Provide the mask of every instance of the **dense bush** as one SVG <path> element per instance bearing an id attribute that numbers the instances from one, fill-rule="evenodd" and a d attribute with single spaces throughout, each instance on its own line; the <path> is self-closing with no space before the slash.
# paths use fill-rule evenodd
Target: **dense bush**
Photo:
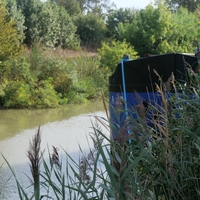
<path id="1" fill-rule="evenodd" d="M 101 94 L 101 91 L 107 92 L 107 86 L 108 74 L 106 70 L 100 67 L 99 57 L 88 57 L 86 54 L 75 58 L 61 59 L 53 56 L 49 57 L 44 54 L 40 45 L 36 44 L 29 53 L 28 51 L 23 56 L 13 59 L 8 59 L 0 64 L 1 83 L 0 92 L 0 108 L 38 108 L 55 107 L 61 104 L 86 102 L 90 99 L 98 98 Z"/>
<path id="2" fill-rule="evenodd" d="M 98 15 L 92 14 L 89 14 L 85 15 L 81 15 L 77 17 L 76 16 L 75 22 L 77 29 L 76 33 L 80 36 L 81 42 L 81 46 L 89 46 L 95 48 L 99 47 L 102 41 L 104 41 L 106 38 L 106 26 L 104 22 Z"/>
<path id="3" fill-rule="evenodd" d="M 78 59 L 74 60 L 74 58 L 70 59 L 68 59 L 69 63 L 71 63 L 71 68 L 73 68 L 71 75 L 72 83 L 70 87 L 69 94 L 70 101 L 73 101 L 73 99 L 76 99 L 76 102 L 80 102 L 84 101 L 88 99 L 94 99 L 100 96 L 102 91 L 106 93 L 107 89 L 108 71 L 100 67 L 99 57 L 94 57 L 90 58 L 86 56 L 84 56 L 80 59 Z"/>
<path id="4" fill-rule="evenodd" d="M 125 54 L 129 54 L 131 59 L 135 59 L 138 58 L 137 52 L 134 49 L 130 44 L 125 41 L 121 42 L 117 41 L 113 41 L 110 43 L 103 43 L 102 46 L 98 51 L 100 58 L 100 62 L 102 67 L 107 69 L 112 73 L 113 73 L 117 65 L 121 60 Z"/>
<path id="5" fill-rule="evenodd" d="M 24 57 L 19 57 L 21 58 L 8 60 L 2 63 L 2 67 L 1 74 L 3 75 L 2 82 L 4 86 L 3 92 L 0 96 L 0 108 L 34 108 L 54 107 L 58 106 L 59 96 L 54 87 L 52 83 L 52 79 L 50 77 L 46 77 L 46 79 L 40 80 L 38 79 L 36 71 L 31 71 L 30 64 Z"/>
<path id="6" fill-rule="evenodd" d="M 31 101 L 31 95 L 29 85 L 22 82 L 17 81 L 13 81 L 7 84 L 5 89 L 4 90 L 4 94 L 1 98 L 0 96 L 0 106 L 6 108 L 23 108 L 32 107 L 33 101 Z"/>

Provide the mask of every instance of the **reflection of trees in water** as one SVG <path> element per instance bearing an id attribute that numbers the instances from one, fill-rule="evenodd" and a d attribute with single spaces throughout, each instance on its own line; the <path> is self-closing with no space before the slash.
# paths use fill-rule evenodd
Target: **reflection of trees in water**
<path id="1" fill-rule="evenodd" d="M 96 111 L 103 110 L 103 104 L 100 99 L 99 101 L 94 101 L 86 104 L 72 105 L 73 104 L 57 107 L 59 108 L 47 109 L 32 109 L 34 110 L 26 109 L 22 109 L 16 110 L 12 109 L 6 110 L 0 110 L 0 140 L 6 139 L 7 137 L 11 137 L 20 132 L 26 129 L 29 129 L 37 127 L 40 125 L 43 125 L 50 122 L 59 121 L 63 120 L 68 119 L 71 117 L 80 115 L 81 114 L 91 113 Z"/>

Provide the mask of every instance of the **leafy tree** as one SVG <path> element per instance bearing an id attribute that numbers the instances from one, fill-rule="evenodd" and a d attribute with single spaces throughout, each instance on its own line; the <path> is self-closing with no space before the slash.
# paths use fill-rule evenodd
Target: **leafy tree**
<path id="1" fill-rule="evenodd" d="M 103 20 L 98 16 L 91 13 L 92 14 L 82 15 L 76 18 L 75 23 L 77 27 L 77 32 L 76 32 L 80 37 L 81 41 L 81 45 L 84 46 L 90 45 L 93 47 L 98 47 L 105 38 L 106 30 L 106 26 Z"/>
<path id="2" fill-rule="evenodd" d="M 125 25 L 123 34 L 129 43 L 134 46 L 137 52 L 142 56 L 146 53 L 158 54 L 172 52 L 192 52 L 193 50 L 192 43 L 198 34 L 198 29 L 199 29 L 197 17 L 195 18 L 194 14 L 190 14 L 185 10 L 181 10 L 177 13 L 173 13 L 163 4 L 161 3 L 154 7 L 151 5 L 147 6 L 145 10 L 140 10 L 135 17 L 132 24 Z"/>
<path id="3" fill-rule="evenodd" d="M 20 36 L 21 40 L 21 42 L 23 42 L 25 38 L 24 32 L 26 28 L 24 25 L 25 21 L 25 18 L 23 14 L 22 13 L 20 8 L 18 8 L 16 0 L 5 0 L 5 3 L 7 8 L 10 15 L 10 16 L 16 24 L 19 36 Z"/>
<path id="4" fill-rule="evenodd" d="M 74 1 L 70 0 L 53 0 L 55 1 L 51 1 L 57 3 L 59 5 L 64 7 L 70 16 L 76 15 L 81 13 L 81 11 L 80 4 L 78 0 L 72 0 Z"/>
<path id="5" fill-rule="evenodd" d="M 39 25 L 42 20 L 40 19 L 39 21 L 38 17 L 39 15 L 42 11 L 42 2 L 41 2 L 38 0 L 17 0 L 17 4 L 20 9 L 21 7 L 22 12 L 25 17 L 25 22 L 24 24 L 26 27 L 27 28 L 25 32 L 25 38 L 24 42 L 29 46 L 31 46 L 32 43 L 36 38 L 39 39 L 38 37 L 39 35 Z"/>
<path id="6" fill-rule="evenodd" d="M 53 47 L 61 46 L 65 48 L 67 47 L 72 48 L 79 48 L 79 40 L 75 34 L 76 30 L 76 27 L 73 22 L 72 19 L 66 11 L 65 9 L 50 1 L 42 2 L 39 0 L 18 0 L 18 6 L 20 6 L 25 17 L 25 25 L 27 28 L 25 32 L 26 34 L 25 43 L 30 47 L 35 41 L 39 41 L 46 47 L 55 48 Z"/>
<path id="7" fill-rule="evenodd" d="M 80 6 L 82 13 L 88 13 L 88 12 L 90 13 L 97 14 L 101 16 L 105 16 L 105 14 L 111 10 L 116 8 L 115 4 L 110 2 L 110 0 L 77 0 L 80 4 Z"/>
<path id="8" fill-rule="evenodd" d="M 42 44 L 43 44 L 47 47 L 51 48 L 55 47 L 56 44 L 57 46 L 57 41 L 60 29 L 59 27 L 58 18 L 59 17 L 58 14 L 57 6 L 54 4 L 49 3 L 51 2 L 46 2 L 44 3 L 39 5 L 38 7 L 39 9 L 34 13 L 32 13 L 31 18 L 31 19 L 34 24 L 34 26 L 30 27 L 31 34 L 32 38 L 32 41 L 39 40 L 40 40 Z"/>
<path id="9" fill-rule="evenodd" d="M 6 8 L 4 3 L 1 0 L 0 2 L 0 43 L 0 61 L 3 61 L 11 57 L 19 55 L 22 51 L 23 49 L 21 43 L 20 44 L 21 37 L 18 33 L 17 28 L 15 23 L 10 16 Z"/>
<path id="10" fill-rule="evenodd" d="M 134 46 L 136 50 L 141 56 L 146 53 L 162 53 L 167 52 L 168 48 L 168 44 L 166 42 L 166 38 L 169 38 L 172 34 L 172 15 L 170 11 L 166 8 L 166 6 L 160 4 L 157 8 L 155 8 L 151 5 L 147 6 L 145 10 L 140 10 L 135 17 L 132 23 L 125 26 L 124 27 L 125 31 L 124 32 L 124 36 L 127 40 L 129 42 Z M 158 52 L 158 47 L 162 45 L 163 46 L 164 46 L 163 52 Z"/>
<path id="11" fill-rule="evenodd" d="M 79 35 L 76 34 L 77 28 L 69 14 L 65 11 L 65 9 L 59 6 L 58 8 L 57 6 L 58 12 L 58 19 L 59 29 L 59 33 L 57 37 L 57 46 L 61 46 L 63 48 L 78 49 L 80 46 L 80 42 Z"/>
<path id="12" fill-rule="evenodd" d="M 119 8 L 121 9 L 111 11 L 107 16 L 106 24 L 108 32 L 108 37 L 113 37 L 117 39 L 118 37 L 118 24 L 121 23 L 125 24 L 127 23 L 131 23 L 133 21 L 136 10 L 131 9 L 127 8 L 123 9 L 124 8 Z"/>
<path id="13" fill-rule="evenodd" d="M 166 0 L 167 5 L 174 10 L 176 10 L 176 9 L 181 7 L 181 6 L 188 9 L 189 11 L 194 12 L 200 3 L 200 0 Z"/>
<path id="14" fill-rule="evenodd" d="M 51 0 L 51 1 L 56 3 L 59 5 L 63 6 L 71 16 L 74 15 L 80 14 L 80 13 L 84 14 L 89 13 L 97 14 L 101 16 L 105 16 L 106 13 L 113 8 L 115 8 L 116 7 L 114 3 L 110 3 L 110 0 L 72 0 Z"/>
<path id="15" fill-rule="evenodd" d="M 179 52 L 188 52 L 193 53 L 195 40 L 196 41 L 198 41 L 198 39 L 200 36 L 200 29 L 197 15 L 194 13 L 189 12 L 186 8 L 179 7 L 181 8 L 177 9 L 176 13 L 173 13 L 172 17 L 173 19 L 173 33 L 170 39 L 169 38 L 169 42 L 172 47 L 173 44 L 174 48 L 173 47 L 174 51 Z"/>

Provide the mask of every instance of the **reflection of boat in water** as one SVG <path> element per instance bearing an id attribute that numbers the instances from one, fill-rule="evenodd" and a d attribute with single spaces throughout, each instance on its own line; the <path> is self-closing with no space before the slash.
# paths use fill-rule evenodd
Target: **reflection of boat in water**
<path id="1" fill-rule="evenodd" d="M 176 81 L 180 83 L 185 83 L 187 79 L 186 67 L 191 67 L 194 71 L 198 64 L 197 57 L 191 55 L 183 54 L 172 53 L 170 54 L 156 55 L 137 59 L 135 60 L 130 60 L 127 58 L 123 59 L 117 66 L 115 72 L 109 78 L 109 106 L 110 112 L 111 132 L 111 136 L 115 138 L 119 130 L 124 124 L 127 113 L 129 110 L 140 109 L 140 104 L 142 103 L 144 108 L 148 106 L 148 103 L 161 105 L 161 98 L 160 94 L 156 90 L 156 82 L 159 86 L 159 76 L 163 80 L 161 81 L 165 83 L 173 73 Z M 132 111 L 131 115 L 136 119 L 136 114 Z M 160 75 L 158 76 L 155 72 L 156 71 Z"/>

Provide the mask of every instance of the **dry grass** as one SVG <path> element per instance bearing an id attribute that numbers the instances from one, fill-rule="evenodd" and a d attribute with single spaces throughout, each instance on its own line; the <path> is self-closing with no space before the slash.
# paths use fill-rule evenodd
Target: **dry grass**
<path id="1" fill-rule="evenodd" d="M 64 49 L 60 48 L 48 49 L 43 50 L 43 49 L 41 46 L 40 48 L 44 54 L 45 56 L 45 57 L 49 58 L 54 57 L 59 59 L 64 60 L 68 58 L 81 57 L 81 56 L 92 57 L 96 57 L 97 55 L 97 54 L 96 50 L 90 49 L 86 49 L 84 48 L 77 50 Z M 26 54 L 30 54 L 31 53 L 31 49 L 26 48 Z"/>

